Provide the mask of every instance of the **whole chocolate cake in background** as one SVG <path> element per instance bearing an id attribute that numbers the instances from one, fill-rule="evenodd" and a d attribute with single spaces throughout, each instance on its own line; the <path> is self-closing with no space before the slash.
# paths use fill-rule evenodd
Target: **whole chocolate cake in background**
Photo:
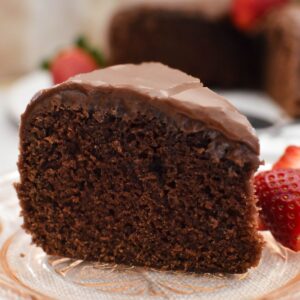
<path id="1" fill-rule="evenodd" d="M 198 79 L 158 63 L 149 63 L 140 65 L 120 65 L 77 76 L 61 84 L 40 92 L 35 96 L 22 117 L 20 132 L 20 154 L 19 161 L 20 181 L 16 186 L 24 220 L 24 229 L 32 235 L 33 242 L 44 249 L 48 254 L 109 263 L 151 267 L 157 269 L 208 272 L 242 273 L 259 263 L 262 247 L 262 240 L 256 229 L 256 212 L 252 178 L 259 165 L 259 144 L 253 129 L 246 118 L 224 99 L 203 86 Z"/>
<path id="2" fill-rule="evenodd" d="M 139 63 L 145 61 L 160 61 L 200 78 L 208 86 L 220 88 L 253 88 L 266 90 L 291 116 L 300 116 L 300 46 L 300 6 L 296 4 L 288 4 L 271 13 L 255 28 L 248 32 L 241 31 L 233 25 L 230 14 L 232 4 L 232 0 L 189 0 L 185 1 L 177 0 L 138 0 L 130 2 L 118 10 L 112 18 L 108 36 L 110 60 L 110 64 L 129 63 Z"/>
<path id="3" fill-rule="evenodd" d="M 298 4 L 288 5 L 277 11 L 272 14 L 269 19 L 266 35 L 267 43 L 267 50 L 265 74 L 265 87 L 269 94 L 280 104 L 284 107 L 289 114 L 296 117 L 300 118 L 300 3 Z"/>

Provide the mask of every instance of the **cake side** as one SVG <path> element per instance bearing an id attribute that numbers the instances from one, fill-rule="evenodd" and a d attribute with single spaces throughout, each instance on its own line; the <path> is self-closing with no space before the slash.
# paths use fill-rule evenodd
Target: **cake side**
<path id="1" fill-rule="evenodd" d="M 268 93 L 292 116 L 300 116 L 300 91 L 299 87 L 300 83 L 300 5 L 287 5 L 270 15 L 267 24 L 266 34 L 268 42 L 268 46 L 266 58 L 265 82 Z"/>
<path id="2" fill-rule="evenodd" d="M 200 1 L 200 5 L 181 2 L 180 6 L 168 1 L 168 5 L 164 5 L 166 1 L 158 2 L 147 5 L 143 2 L 117 11 L 111 21 L 108 36 L 108 42 L 110 51 L 109 64 L 138 63 L 145 61 L 159 61 L 170 66 L 181 70 L 200 78 L 206 85 L 226 88 L 237 87 L 261 87 L 262 80 L 261 75 L 263 64 L 263 40 L 261 36 L 248 36 L 238 30 L 232 25 L 229 14 L 229 4 L 227 9 L 216 10 L 218 4 L 214 1 Z M 218 12 L 213 16 L 208 10 Z"/>
<path id="3" fill-rule="evenodd" d="M 17 187 L 26 231 L 32 235 L 32 240 L 49 254 L 112 263 L 152 267 L 159 269 L 201 272 L 217 272 L 240 273 L 257 264 L 261 253 L 262 241 L 256 230 L 255 217 L 256 212 L 251 179 L 259 163 L 256 150 L 242 141 L 228 138 L 222 131 L 211 127 L 207 120 L 193 119 L 186 112 L 175 118 L 160 106 L 154 105 L 162 101 L 162 95 L 173 103 L 192 102 L 181 95 L 188 91 L 194 93 L 195 101 L 206 95 L 195 93 L 194 88 L 183 89 L 181 84 L 176 99 L 170 100 L 165 92 L 174 91 L 183 78 L 175 70 L 165 69 L 176 73 L 170 83 L 156 75 L 152 92 L 146 74 L 141 87 L 130 88 L 127 77 L 121 80 L 117 76 L 110 77 L 110 71 L 105 70 L 87 85 L 87 77 L 74 79 L 39 94 L 22 117 L 19 166 L 21 180 Z M 226 101 L 214 105 L 226 111 Z M 154 64 L 138 66 L 146 71 Z M 157 74 L 161 73 L 160 65 L 156 65 Z M 109 81 L 113 78 L 117 79 L 115 85 Z M 159 89 L 157 84 L 165 87 Z"/>

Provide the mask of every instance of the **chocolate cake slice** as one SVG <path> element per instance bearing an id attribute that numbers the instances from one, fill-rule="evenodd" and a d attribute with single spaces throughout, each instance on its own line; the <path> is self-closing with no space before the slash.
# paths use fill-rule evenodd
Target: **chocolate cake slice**
<path id="1" fill-rule="evenodd" d="M 256 230 L 255 217 L 256 211 L 253 193 L 252 177 L 259 164 L 259 144 L 254 132 L 247 119 L 225 100 L 202 85 L 199 80 L 158 63 L 147 63 L 139 65 L 120 65 L 78 76 L 66 82 L 38 93 L 29 105 L 22 117 L 20 132 L 20 155 L 19 160 L 20 182 L 16 185 L 24 220 L 24 228 L 32 237 L 33 242 L 49 254 L 102 262 L 149 267 L 166 270 L 180 270 L 194 272 L 216 272 L 241 273 L 258 264 L 262 248 L 261 238 Z"/>

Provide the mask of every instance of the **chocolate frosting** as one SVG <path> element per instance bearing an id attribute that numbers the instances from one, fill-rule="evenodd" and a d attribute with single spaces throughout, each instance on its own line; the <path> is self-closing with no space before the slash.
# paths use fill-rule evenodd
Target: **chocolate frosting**
<path id="1" fill-rule="evenodd" d="M 83 87 L 88 90 L 117 90 L 136 93 L 142 95 L 147 103 L 172 117 L 177 123 L 180 128 L 185 131 L 194 132 L 198 131 L 200 127 L 195 125 L 197 122 L 193 122 L 194 126 L 186 126 L 186 122 L 183 122 L 183 116 L 196 121 L 200 121 L 199 124 L 204 123 L 207 127 L 218 130 L 230 139 L 241 142 L 247 145 L 257 154 L 259 154 L 259 143 L 254 130 L 245 116 L 244 116 L 232 105 L 225 99 L 203 86 L 199 79 L 190 76 L 178 70 L 172 69 L 159 63 L 145 63 L 138 65 L 128 64 L 115 66 L 76 76 L 61 84 L 40 92 L 34 98 L 23 117 L 25 119 L 28 114 L 33 110 L 37 103 L 41 103 L 50 96 L 60 92 L 62 90 Z M 133 101 L 126 104 L 127 109 L 133 111 L 138 110 L 142 107 Z M 78 101 L 83 101 L 82 97 L 78 97 Z"/>

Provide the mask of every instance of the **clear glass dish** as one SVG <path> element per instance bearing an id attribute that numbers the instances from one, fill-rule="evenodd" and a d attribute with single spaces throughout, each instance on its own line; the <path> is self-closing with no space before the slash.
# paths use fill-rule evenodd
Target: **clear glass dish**
<path id="1" fill-rule="evenodd" d="M 65 258 L 48 256 L 39 248 L 31 244 L 31 239 L 20 227 L 22 221 L 19 215 L 18 201 L 12 183 L 17 180 L 17 172 L 0 178 L 0 299 L 98 299 L 208 299 L 212 300 L 235 299 L 275 299 L 300 299 L 300 254 L 295 253 L 277 244 L 268 232 L 263 233 L 266 242 L 259 266 L 242 275 L 227 275 L 191 274 L 163 272 L 147 269 L 87 262 Z"/>

